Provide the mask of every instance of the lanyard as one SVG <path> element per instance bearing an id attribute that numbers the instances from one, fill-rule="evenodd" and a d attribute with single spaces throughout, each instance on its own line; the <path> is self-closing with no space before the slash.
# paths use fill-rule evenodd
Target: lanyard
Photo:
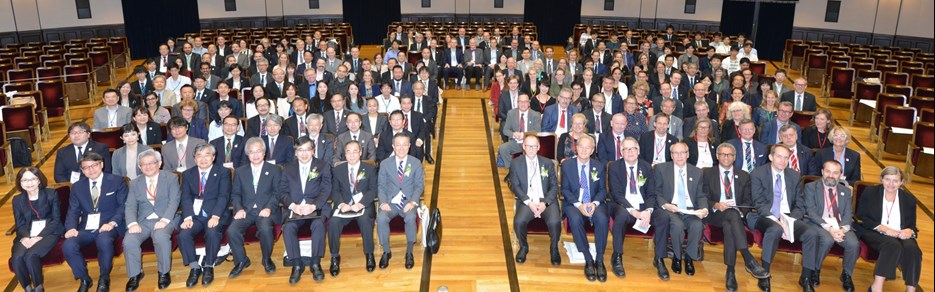
<path id="1" fill-rule="evenodd" d="M 886 225 L 889 225 L 889 223 L 891 220 L 892 211 L 894 206 L 896 205 L 897 201 L 898 197 L 896 200 L 895 198 L 891 205 L 887 211 L 886 217 L 887 217 L 885 226 Z M 884 202 L 886 201 L 884 195 Z"/>
<path id="2" fill-rule="evenodd" d="M 826 194 L 825 197 L 825 205 L 828 213 L 833 215 L 833 210 L 834 206 L 837 202 L 836 201 L 836 194 L 834 190 L 832 190 L 830 194 Z"/>
<path id="3" fill-rule="evenodd" d="M 38 211 L 34 207 L 31 200 L 30 201 L 27 194 L 27 201 L 31 209 L 36 215 L 36 219 L 41 219 L 41 216 L 40 216 Z"/>
<path id="4" fill-rule="evenodd" d="M 827 141 L 827 134 L 822 140 L 821 133 L 818 131 L 816 131 L 816 135 L 818 139 L 818 143 L 819 149 L 823 149 Z"/>

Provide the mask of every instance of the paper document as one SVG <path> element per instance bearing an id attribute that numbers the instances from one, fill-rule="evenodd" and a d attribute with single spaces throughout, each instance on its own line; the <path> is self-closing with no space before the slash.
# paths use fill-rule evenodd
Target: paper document
<path id="1" fill-rule="evenodd" d="M 637 218 L 635 223 L 632 228 L 645 234 L 646 234 L 651 226 L 651 224 L 647 224 L 646 228 L 642 228 L 643 221 L 641 218 Z"/>
<path id="2" fill-rule="evenodd" d="M 681 213 L 688 215 L 699 216 L 700 216 L 703 214 L 702 209 L 693 210 L 683 209 L 679 209 L 678 212 Z"/>
<path id="3" fill-rule="evenodd" d="M 789 216 L 785 214 L 782 214 L 780 220 L 780 224 L 782 228 L 783 232 L 782 238 L 790 242 L 791 243 L 795 243 L 794 232 L 794 224 L 796 219 Z"/>
<path id="4" fill-rule="evenodd" d="M 584 254 L 578 251 L 576 245 L 572 242 L 564 242 L 563 244 L 565 248 L 567 257 L 569 258 L 569 263 L 574 264 L 581 264 L 585 263 L 585 259 Z M 592 258 L 596 257 L 596 248 L 594 243 L 589 243 L 589 251 L 592 256 Z"/>

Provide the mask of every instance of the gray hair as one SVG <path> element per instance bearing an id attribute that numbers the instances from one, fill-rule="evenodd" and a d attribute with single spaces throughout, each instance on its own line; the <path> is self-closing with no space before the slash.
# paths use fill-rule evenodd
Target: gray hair
<path id="1" fill-rule="evenodd" d="M 265 57 L 261 57 L 256 60 L 256 61 L 258 65 L 261 64 L 269 64 L 269 62 Z"/>
<path id="2" fill-rule="evenodd" d="M 323 117 L 322 115 L 317 113 L 312 113 L 314 114 L 309 114 L 306 119 L 306 122 L 310 122 L 310 121 L 314 120 L 320 123 L 323 122 Z"/>
<path id="3" fill-rule="evenodd" d="M 209 150 L 212 156 L 216 155 L 216 149 L 213 145 L 209 143 L 204 143 L 206 144 L 201 144 L 197 146 L 196 147 L 194 153 L 193 151 L 193 156 L 198 155 L 196 154 L 206 149 Z"/>
<path id="4" fill-rule="evenodd" d="M 245 143 L 246 147 L 248 148 L 253 145 L 258 143 L 265 153 L 266 149 L 266 145 L 263 139 L 259 137 L 250 137 Z"/>
<path id="5" fill-rule="evenodd" d="M 899 168 L 895 166 L 888 166 L 882 170 L 880 174 L 880 178 L 881 180 L 886 176 L 891 175 L 895 175 L 899 176 L 900 180 L 905 183 L 906 179 L 906 178 L 905 174 L 902 169 Z"/>
<path id="6" fill-rule="evenodd" d="M 137 162 L 142 161 L 143 158 L 151 156 L 156 158 L 157 162 L 162 162 L 162 158 L 161 153 L 152 149 L 148 149 L 139 153 L 137 156 Z"/>
<path id="7" fill-rule="evenodd" d="M 735 154 L 736 154 L 736 149 L 732 144 L 728 143 L 724 142 L 726 143 L 721 143 L 717 148 L 718 150 L 723 149 L 730 149 L 731 152 Z"/>
<path id="8" fill-rule="evenodd" d="M 268 116 L 265 122 L 267 124 L 271 123 L 271 122 L 276 124 L 277 125 L 282 126 L 282 119 L 279 115 L 273 114 Z M 262 125 L 265 126 L 267 125 Z"/>

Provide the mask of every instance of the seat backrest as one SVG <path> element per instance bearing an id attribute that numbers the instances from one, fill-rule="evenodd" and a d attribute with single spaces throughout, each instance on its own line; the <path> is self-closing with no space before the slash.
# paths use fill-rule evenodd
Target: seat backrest
<path id="1" fill-rule="evenodd" d="M 935 123 L 929 122 L 916 122 L 914 128 L 914 134 L 912 142 L 917 146 L 922 147 L 935 147 Z"/>
<path id="2" fill-rule="evenodd" d="M 64 85 L 61 79 L 55 79 L 53 80 L 45 80 L 37 82 L 37 88 L 41 93 L 44 105 L 49 108 L 65 108 L 64 89 Z"/>
<path id="3" fill-rule="evenodd" d="M 884 72 L 884 76 L 883 83 L 887 85 L 907 85 L 909 80 L 909 75 L 905 73 L 893 72 Z"/>
<path id="4" fill-rule="evenodd" d="M 111 150 L 116 149 L 124 146 L 125 144 L 122 138 L 123 133 L 121 127 L 114 127 L 110 128 L 107 128 L 95 130 L 91 132 L 91 140 L 100 143 L 107 145 Z"/>
<path id="5" fill-rule="evenodd" d="M 927 97 L 935 97 L 935 89 L 931 88 L 916 88 L 914 96 Z"/>
<path id="6" fill-rule="evenodd" d="M 831 72 L 830 79 L 830 89 L 837 91 L 851 91 L 854 82 L 855 72 L 854 68 L 848 68 L 834 67 Z"/>
<path id="7" fill-rule="evenodd" d="M 911 86 L 914 88 L 935 88 L 935 75 L 912 74 L 911 79 Z"/>
<path id="8" fill-rule="evenodd" d="M 922 109 L 921 112 L 921 116 L 920 121 L 925 122 L 931 122 L 935 123 L 935 110 L 931 109 Z"/>
<path id="9" fill-rule="evenodd" d="M 903 85 L 885 85 L 884 92 L 889 93 L 901 94 L 907 96 L 912 96 L 913 91 L 911 87 Z"/>
<path id="10" fill-rule="evenodd" d="M 892 127 L 907 128 L 911 128 L 916 121 L 917 113 L 917 109 L 912 107 L 899 106 L 893 105 L 889 105 L 883 109 L 883 118 L 882 125 Z"/>
<path id="11" fill-rule="evenodd" d="M 877 104 L 875 110 L 878 113 L 882 113 L 883 109 L 884 109 L 888 106 L 892 105 L 897 106 L 904 106 L 906 102 L 906 95 L 887 93 L 880 93 L 877 97 Z"/>
<path id="12" fill-rule="evenodd" d="M 909 105 L 910 106 L 920 110 L 927 109 L 935 109 L 935 98 L 927 97 L 914 96 L 910 98 Z"/>
<path id="13" fill-rule="evenodd" d="M 21 104 L 17 105 L 8 105 L 0 106 L 0 120 L 4 121 L 7 128 L 6 130 L 10 132 L 28 130 L 31 126 L 36 125 L 36 120 L 34 108 L 33 104 Z"/>

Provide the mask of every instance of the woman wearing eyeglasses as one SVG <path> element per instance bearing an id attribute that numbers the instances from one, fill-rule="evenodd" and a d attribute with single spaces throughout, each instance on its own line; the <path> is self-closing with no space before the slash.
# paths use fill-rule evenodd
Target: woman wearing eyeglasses
<path id="1" fill-rule="evenodd" d="M 20 194 L 13 198 L 13 209 L 16 235 L 11 252 L 10 264 L 21 287 L 26 291 L 44 291 L 41 259 L 53 249 L 64 232 L 64 228 L 61 219 L 60 201 L 55 190 L 47 187 L 47 179 L 40 169 L 31 166 L 20 169 L 16 177 L 16 188 Z"/>
<path id="2" fill-rule="evenodd" d="M 819 169 L 826 161 L 833 160 L 837 160 L 842 166 L 842 174 L 840 179 L 846 180 L 849 185 L 854 185 L 856 182 L 861 180 L 861 161 L 860 154 L 853 150 L 846 147 L 851 140 L 850 131 L 846 128 L 840 126 L 836 126 L 830 130 L 831 141 L 833 145 L 832 147 L 819 150 L 816 154 L 814 159 L 812 160 L 814 164 L 812 169 Z"/>

